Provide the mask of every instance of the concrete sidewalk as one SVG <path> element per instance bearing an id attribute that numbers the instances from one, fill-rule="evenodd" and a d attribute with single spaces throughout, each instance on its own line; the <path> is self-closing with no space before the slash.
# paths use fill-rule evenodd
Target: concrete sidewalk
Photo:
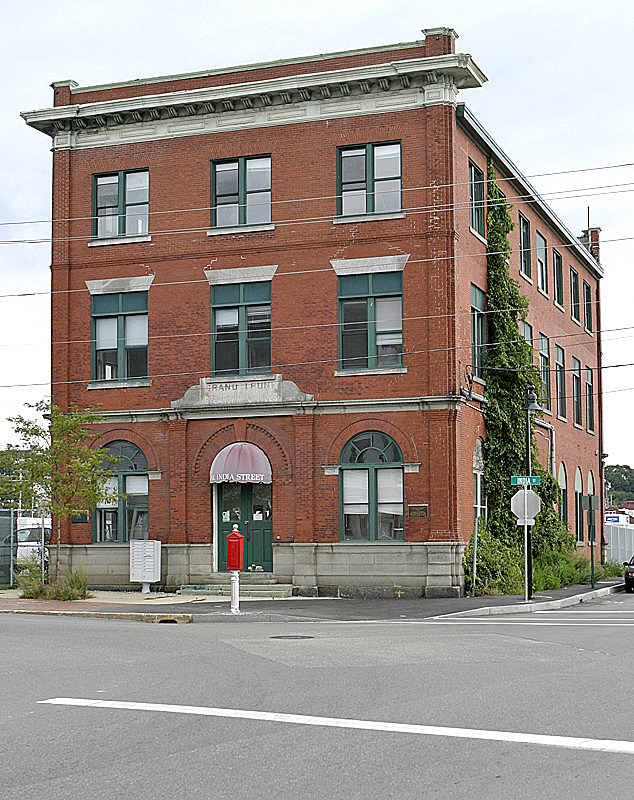
<path id="1" fill-rule="evenodd" d="M 0 613 L 85 617 L 166 623 L 195 622 L 289 621 L 383 621 L 403 619 L 424 619 L 444 615 L 487 615 L 507 613 L 526 613 L 570 606 L 623 590 L 623 579 L 612 578 L 597 582 L 594 591 L 588 584 L 537 593 L 531 603 L 525 603 L 522 596 L 497 596 L 436 599 L 399 599 L 364 600 L 337 598 L 289 598 L 273 600 L 240 599 L 241 614 L 231 614 L 229 598 L 210 600 L 209 596 L 185 596 L 155 593 L 94 591 L 89 599 L 69 602 L 21 599 L 18 590 L 0 590 Z"/>

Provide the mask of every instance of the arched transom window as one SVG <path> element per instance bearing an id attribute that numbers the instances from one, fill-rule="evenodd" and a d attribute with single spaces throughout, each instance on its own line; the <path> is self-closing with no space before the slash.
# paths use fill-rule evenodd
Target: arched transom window
<path id="1" fill-rule="evenodd" d="M 340 498 L 341 538 L 345 541 L 388 541 L 404 539 L 403 488 L 403 460 L 401 451 L 395 441 L 382 432 L 368 431 L 358 434 L 348 441 L 341 452 L 340 463 Z"/>
<path id="2" fill-rule="evenodd" d="M 123 543 L 133 539 L 147 539 L 149 534 L 148 477 L 148 467 L 147 460 L 141 449 L 131 442 L 123 440 L 117 440 L 106 445 L 103 449 L 117 459 L 115 463 L 104 462 L 104 467 L 109 469 L 114 473 L 108 481 L 110 488 L 119 498 L 98 504 L 94 517 L 94 526 L 93 537 L 95 542 Z"/>

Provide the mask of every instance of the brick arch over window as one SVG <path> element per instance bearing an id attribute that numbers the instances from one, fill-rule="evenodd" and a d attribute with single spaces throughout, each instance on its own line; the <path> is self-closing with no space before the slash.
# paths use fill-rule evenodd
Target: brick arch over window
<path id="1" fill-rule="evenodd" d="M 148 462 L 148 470 L 153 472 L 161 470 L 160 461 L 154 446 L 148 438 L 138 433 L 135 429 L 124 427 L 110 429 L 97 441 L 95 449 L 98 447 L 103 447 L 112 442 L 120 440 L 128 441 L 134 444 L 142 450 Z"/>
<path id="2" fill-rule="evenodd" d="M 274 483 L 291 481 L 292 472 L 288 455 L 283 447 L 271 431 L 261 425 L 247 424 L 244 440 L 256 445 L 266 454 L 271 464 Z M 197 478 L 209 480 L 209 471 L 214 458 L 224 447 L 236 441 L 236 432 L 233 423 L 220 428 L 209 436 L 203 443 L 196 454 L 194 461 L 194 474 Z"/>
<path id="3" fill-rule="evenodd" d="M 384 433 L 394 439 L 401 450 L 404 463 L 411 463 L 419 461 L 415 443 L 411 437 L 402 429 L 390 422 L 372 417 L 368 417 L 351 423 L 343 428 L 330 444 L 325 463 L 330 464 L 338 464 L 342 449 L 349 440 L 358 433 L 372 430 Z"/>

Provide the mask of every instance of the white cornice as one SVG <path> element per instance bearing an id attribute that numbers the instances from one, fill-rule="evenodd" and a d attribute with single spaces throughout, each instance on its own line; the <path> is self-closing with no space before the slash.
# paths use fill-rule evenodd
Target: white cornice
<path id="1" fill-rule="evenodd" d="M 21 113 L 27 124 L 54 137 L 54 149 L 83 148 L 225 130 L 281 124 L 338 116 L 386 112 L 441 103 L 455 105 L 458 89 L 480 87 L 487 79 L 468 54 L 449 54 L 427 58 L 421 58 L 214 87 L 64 106 Z"/>

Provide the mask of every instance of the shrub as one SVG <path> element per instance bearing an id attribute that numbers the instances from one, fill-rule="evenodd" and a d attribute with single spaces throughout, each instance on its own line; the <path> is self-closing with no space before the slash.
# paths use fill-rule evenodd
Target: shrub
<path id="1" fill-rule="evenodd" d="M 81 568 L 77 568 L 70 574 L 62 576 L 52 584 L 47 585 L 43 582 L 40 564 L 36 561 L 29 559 L 16 577 L 16 581 L 22 592 L 21 597 L 33 599 L 47 599 L 68 601 L 88 598 L 86 575 Z"/>
<path id="2" fill-rule="evenodd" d="M 20 565 L 20 571 L 16 574 L 15 579 L 18 587 L 21 591 L 21 598 L 40 599 L 47 597 L 47 588 L 44 583 L 40 564 L 35 558 L 30 558 Z"/>

